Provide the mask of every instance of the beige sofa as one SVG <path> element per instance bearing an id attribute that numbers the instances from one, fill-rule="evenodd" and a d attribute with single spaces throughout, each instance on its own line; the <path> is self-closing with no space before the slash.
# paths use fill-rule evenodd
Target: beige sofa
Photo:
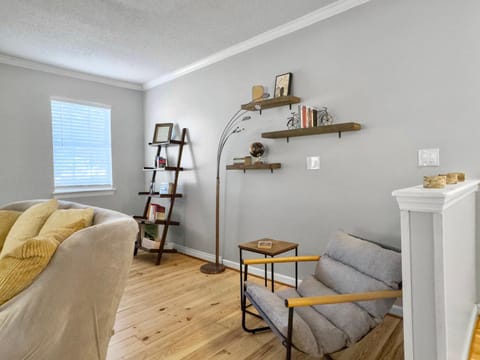
<path id="1" fill-rule="evenodd" d="M 94 208 L 93 225 L 75 233 L 61 243 L 46 269 L 38 276 L 32 284 L 12 299 L 0 306 L 0 359 L 18 360 L 22 359 L 49 360 L 84 360 L 105 359 L 119 303 L 125 286 L 131 260 L 138 227 L 135 221 L 130 217 L 121 213 L 100 208 Z M 22 211 L 43 200 L 12 203 L 0 208 L 5 209 Z M 59 208 L 83 208 L 87 206 L 70 202 L 59 201 Z"/>

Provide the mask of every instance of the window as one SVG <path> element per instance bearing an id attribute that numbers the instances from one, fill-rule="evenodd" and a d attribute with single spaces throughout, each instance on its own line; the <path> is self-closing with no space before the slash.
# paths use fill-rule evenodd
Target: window
<path id="1" fill-rule="evenodd" d="M 54 175 L 55 193 L 112 189 L 111 133 L 110 121 L 111 117 L 111 110 L 109 106 L 56 99 L 51 98 L 51 105 Z"/>

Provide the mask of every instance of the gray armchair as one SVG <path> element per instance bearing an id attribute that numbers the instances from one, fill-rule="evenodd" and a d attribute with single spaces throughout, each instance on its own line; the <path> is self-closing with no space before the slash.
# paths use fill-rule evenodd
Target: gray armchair
<path id="1" fill-rule="evenodd" d="M 242 261 L 245 267 L 242 303 L 242 326 L 245 331 L 252 333 L 270 329 L 279 337 L 286 349 L 286 358 L 291 359 L 292 347 L 302 352 L 319 357 L 338 351 L 357 342 L 381 322 L 386 314 L 391 308 L 397 297 L 401 297 L 401 256 L 399 252 L 383 248 L 379 245 L 338 231 L 336 238 L 329 243 L 324 256 L 301 256 L 285 258 L 251 259 Z M 248 265 L 302 261 L 317 261 L 315 273 L 302 281 L 297 289 L 291 288 L 274 293 L 265 287 L 248 281 Z M 246 314 L 255 314 L 248 310 L 247 300 L 254 306 L 268 326 L 251 329 L 246 326 Z"/>

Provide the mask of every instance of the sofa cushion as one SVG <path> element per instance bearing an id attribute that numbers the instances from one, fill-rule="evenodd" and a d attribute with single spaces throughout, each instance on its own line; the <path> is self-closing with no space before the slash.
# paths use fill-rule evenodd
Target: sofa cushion
<path id="1" fill-rule="evenodd" d="M 354 303 L 341 303 L 339 304 L 326 304 L 313 306 L 313 308 L 321 314 L 337 327 L 345 333 L 347 337 L 347 344 L 350 345 L 356 342 L 360 339 L 372 328 L 377 324 L 367 312 Z M 336 295 L 337 293 L 323 284 L 312 276 L 309 276 L 301 282 L 298 288 L 298 293 L 303 297 L 311 297 L 329 295 Z"/>
<path id="2" fill-rule="evenodd" d="M 21 213 L 20 211 L 8 210 L 0 210 L 0 251 L 2 250 L 3 246 L 4 243 L 8 233 L 15 222 L 20 215 Z"/>
<path id="3" fill-rule="evenodd" d="M 383 282 L 390 287 L 398 290 L 402 279 L 401 266 L 401 253 L 382 248 L 378 245 L 368 241 L 354 237 L 342 231 L 338 231 L 335 240 L 329 242 L 325 254 L 334 259 L 344 264 L 351 266 L 360 272 Z"/>
<path id="4" fill-rule="evenodd" d="M 87 208 L 83 209 L 57 209 L 50 215 L 41 229 L 39 233 L 40 235 L 51 232 L 53 230 L 64 228 L 78 227 L 78 223 L 81 221 L 84 225 L 83 227 L 91 226 L 93 218 L 94 212 L 93 208 Z"/>
<path id="5" fill-rule="evenodd" d="M 26 241 L 37 235 L 48 218 L 56 209 L 58 204 L 56 199 L 51 199 L 51 200 L 38 204 L 32 206 L 23 212 L 18 218 L 10 230 L 5 240 L 4 245 L 0 254 L 0 259 L 4 257 L 6 253 L 10 252 L 15 248 L 21 245 Z"/>

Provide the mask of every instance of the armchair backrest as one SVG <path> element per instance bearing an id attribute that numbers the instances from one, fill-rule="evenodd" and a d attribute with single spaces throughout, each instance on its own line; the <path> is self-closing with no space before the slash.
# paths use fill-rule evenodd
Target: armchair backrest
<path id="1" fill-rule="evenodd" d="M 338 293 L 353 293 L 397 289 L 401 288 L 401 254 L 392 250 L 386 249 L 378 245 L 342 232 L 338 232 L 336 238 L 328 244 L 326 251 L 317 264 L 314 276 L 318 280 Z M 396 299 L 386 299 L 382 300 L 360 302 L 356 303 L 376 319 L 382 319 L 394 303 Z"/>

